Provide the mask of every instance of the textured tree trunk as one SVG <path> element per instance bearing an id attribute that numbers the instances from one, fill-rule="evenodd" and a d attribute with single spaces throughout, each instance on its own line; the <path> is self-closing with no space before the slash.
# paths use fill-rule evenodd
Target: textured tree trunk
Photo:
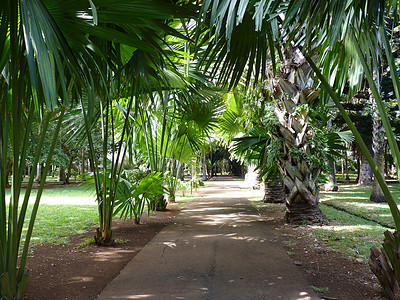
<path id="1" fill-rule="evenodd" d="M 328 182 L 326 184 L 325 182 L 324 189 L 326 191 L 335 191 L 335 192 L 339 190 L 338 187 L 335 172 L 335 162 L 333 161 L 328 161 L 328 163 L 327 164 L 330 169 L 330 171 L 327 175 Z"/>
<path id="2" fill-rule="evenodd" d="M 378 112 L 372 93 L 370 93 L 370 101 L 372 105 L 373 109 L 373 114 L 372 116 L 373 120 L 372 143 L 372 149 L 374 154 L 373 158 L 376 165 L 380 173 L 384 176 L 384 168 L 385 142 L 384 138 L 385 134 L 383 124 Z M 386 202 L 386 199 L 376 179 L 372 182 L 372 189 L 371 193 L 370 200 L 374 202 Z M 380 94 L 380 66 L 376 65 L 374 66 L 373 71 L 374 80 Z M 378 49 L 375 48 L 376 55 L 379 61 Z"/>
<path id="3" fill-rule="evenodd" d="M 373 180 L 373 175 L 372 170 L 368 162 L 364 156 L 365 155 L 361 155 L 360 162 L 360 167 L 359 174 L 358 185 L 363 186 L 368 186 L 372 184 Z"/>
<path id="4" fill-rule="evenodd" d="M 309 142 L 315 133 L 309 125 L 309 109 L 317 104 L 319 91 L 312 88 L 312 83 L 309 76 L 309 67 L 295 49 L 289 49 L 282 68 L 281 77 L 269 80 L 270 87 L 264 92 L 265 98 L 274 105 L 274 112 L 278 120 L 275 132 L 269 133 L 276 136 L 275 141 L 282 141 L 280 151 L 281 155 L 278 159 L 278 167 L 282 176 L 283 188 L 286 204 L 286 219 L 289 223 L 298 224 L 305 224 L 324 223 L 328 221 L 319 208 L 319 195 L 316 180 L 322 168 L 311 164 L 303 157 L 309 157 L 316 154 L 318 150 Z"/>
<path id="5" fill-rule="evenodd" d="M 205 181 L 207 180 L 207 173 L 206 156 L 206 155 L 204 150 L 202 157 L 202 180 Z"/>
<path id="6" fill-rule="evenodd" d="M 385 147 L 384 134 L 385 136 L 383 125 L 381 120 L 375 111 L 373 118 L 373 146 L 372 146 L 374 154 L 374 161 L 381 174 L 384 175 L 384 161 Z M 370 200 L 374 202 L 386 202 L 386 199 L 383 193 L 377 180 L 374 180 L 372 184 L 372 189 L 371 193 Z"/>
<path id="7" fill-rule="evenodd" d="M 283 188 L 286 204 L 286 220 L 288 223 L 299 224 L 306 224 L 325 223 L 329 220 L 323 214 L 318 205 L 319 203 L 319 194 L 315 185 L 312 180 L 300 180 L 301 176 L 293 178 L 289 173 L 284 171 L 283 182 L 284 187 Z M 308 183 L 307 186 L 303 183 Z"/>
<path id="8" fill-rule="evenodd" d="M 67 170 L 66 183 L 69 184 L 70 182 L 70 180 L 72 176 L 72 165 L 73 167 L 72 159 L 69 163 Z"/>
<path id="9" fill-rule="evenodd" d="M 60 166 L 59 173 L 58 181 L 63 182 L 61 183 L 65 184 L 67 183 L 65 169 L 63 166 Z"/>
<path id="10" fill-rule="evenodd" d="M 113 242 L 112 235 L 112 231 L 111 226 L 107 224 L 107 226 L 103 226 L 103 230 L 100 230 L 100 228 L 97 228 L 96 231 L 95 241 L 96 245 L 101 246 L 108 246 L 112 244 Z"/>
<path id="11" fill-rule="evenodd" d="M 282 182 L 278 179 L 274 180 L 276 181 L 269 180 L 265 182 L 264 183 L 264 195 L 263 202 L 268 203 L 284 203 L 283 187 Z"/>

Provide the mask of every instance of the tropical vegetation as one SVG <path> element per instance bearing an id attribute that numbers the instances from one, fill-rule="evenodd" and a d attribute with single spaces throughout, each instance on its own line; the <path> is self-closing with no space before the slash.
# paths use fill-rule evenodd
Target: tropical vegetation
<path id="1" fill-rule="evenodd" d="M 5 0 L 0 3 L 0 276 L 1 298 L 22 299 L 28 276 L 25 269 L 28 251 L 42 192 L 53 163 L 71 170 L 72 161 L 82 154 L 81 171 L 90 169 L 85 176 L 95 191 L 99 217 L 99 225 L 95 239 L 98 245 L 112 244 L 112 221 L 114 216 L 133 217 L 138 223 L 146 205 L 149 210 L 166 209 L 166 192 L 172 202 L 179 182 L 186 167 L 192 168 L 192 179 L 196 180 L 196 163 L 201 160 L 204 179 L 215 172 L 217 159 L 227 156 L 223 147 L 235 148 L 236 158 L 256 163 L 263 180 L 282 180 L 286 204 L 287 220 L 294 223 L 327 221 L 319 208 L 318 185 L 328 171 L 327 164 L 348 151 L 344 146 L 353 140 L 337 130 L 350 130 L 374 175 L 373 201 L 386 201 L 390 207 L 395 229 L 400 231 L 400 213 L 383 175 L 384 140 L 388 143 L 398 179 L 400 167 L 400 154 L 388 106 L 400 103 L 400 82 L 393 48 L 397 49 L 398 1 L 340 1 L 216 0 L 194 1 L 166 0 L 122 0 L 117 2 L 105 0 L 69 0 L 60 2 L 51 0 Z M 396 233 L 385 233 L 384 248 L 373 248 L 370 262 L 389 297 L 395 298 L 400 284 L 400 265 L 396 254 L 400 242 Z M 372 116 L 373 136 L 368 147 L 345 107 L 361 94 L 367 101 Z M 35 178 L 41 181 L 32 210 L 27 209 Z M 226 141 L 217 147 L 212 140 L 214 128 Z M 343 119 L 342 128 L 329 126 L 336 115 Z M 383 75 L 390 79 L 387 90 L 383 89 Z M 28 212 L 30 214 L 28 230 L 22 233 Z M 11 177 L 11 194 L 5 193 Z M 83 150 L 78 155 L 74 145 L 79 145 Z M 25 194 L 21 193 L 23 183 L 26 187 Z"/>

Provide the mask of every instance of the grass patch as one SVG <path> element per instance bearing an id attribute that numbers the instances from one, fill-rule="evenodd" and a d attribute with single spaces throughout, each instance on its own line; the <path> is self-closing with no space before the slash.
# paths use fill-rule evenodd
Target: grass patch
<path id="1" fill-rule="evenodd" d="M 178 193 L 177 192 L 175 196 L 177 197 L 192 198 L 198 197 L 200 195 L 197 193 L 190 193 L 190 190 L 189 192 L 181 193 L 183 192 Z M 178 201 L 177 199 L 176 201 Z"/>
<path id="2" fill-rule="evenodd" d="M 282 243 L 284 246 L 291 247 L 297 244 L 297 242 L 289 240 L 287 241 L 283 241 Z"/>
<path id="3" fill-rule="evenodd" d="M 348 185 L 344 186 L 340 186 L 340 192 L 320 192 L 321 201 L 320 206 L 322 211 L 331 221 L 328 225 L 320 226 L 310 226 L 300 227 L 302 234 L 310 235 L 309 237 L 318 241 L 309 247 L 320 247 L 317 243 L 323 243 L 331 249 L 346 254 L 351 260 L 367 260 L 370 254 L 370 247 L 375 246 L 380 247 L 383 241 L 383 234 L 388 228 L 377 223 L 385 224 L 393 226 L 392 218 L 387 203 L 379 204 L 373 203 L 369 201 L 371 187 L 361 187 L 353 185 Z M 255 208 L 268 218 L 268 212 L 281 212 L 275 215 L 280 218 L 284 218 L 285 204 L 271 204 L 260 201 L 263 195 L 261 193 L 253 198 L 252 203 Z M 395 199 L 400 199 L 400 184 L 394 184 L 389 186 Z"/>
<path id="4" fill-rule="evenodd" d="M 329 292 L 329 287 L 317 287 L 312 285 L 311 288 L 313 288 L 316 293 L 324 293 Z"/>
<path id="5" fill-rule="evenodd" d="M 86 191 L 86 188 L 81 186 L 71 186 L 73 187 L 46 189 L 43 191 L 31 239 L 31 245 L 43 243 L 57 244 L 69 244 L 69 236 L 86 232 L 91 229 L 94 225 L 98 223 L 98 210 L 93 193 Z M 32 210 L 37 194 L 37 190 L 33 189 L 30 197 L 22 235 L 22 244 L 25 237 L 29 223 Z M 22 188 L 20 204 L 21 204 L 26 191 Z M 10 195 L 10 191 L 7 191 L 7 199 Z"/>
<path id="6" fill-rule="evenodd" d="M 328 225 L 322 226 L 308 226 L 310 236 L 327 245 L 332 249 L 344 253 L 353 259 L 368 259 L 371 246 L 379 246 L 383 240 L 383 234 L 387 229 L 374 222 L 366 220 L 348 213 L 334 209 L 321 203 L 320 207 L 322 211 L 331 221 Z"/>
<path id="7" fill-rule="evenodd" d="M 323 203 L 348 212 L 379 223 L 388 227 L 394 228 L 394 224 L 389 207 L 387 203 L 376 203 L 369 201 L 369 199 L 371 192 L 371 187 L 363 187 L 352 185 L 340 186 L 340 191 L 335 193 L 321 192 L 320 197 L 321 203 Z M 394 185 L 389 185 L 389 187 L 398 206 L 400 203 L 400 184 L 392 184 Z"/>
<path id="8" fill-rule="evenodd" d="M 91 229 L 94 225 L 98 223 L 98 211 L 96 205 L 63 205 L 59 204 L 55 205 L 49 204 L 40 204 L 32 236 L 31 245 L 43 243 L 60 244 L 68 244 L 69 242 L 68 236 L 86 232 Z M 23 231 L 23 237 L 26 233 L 30 214 L 33 205 L 29 204 L 28 208 L 27 219 Z"/>

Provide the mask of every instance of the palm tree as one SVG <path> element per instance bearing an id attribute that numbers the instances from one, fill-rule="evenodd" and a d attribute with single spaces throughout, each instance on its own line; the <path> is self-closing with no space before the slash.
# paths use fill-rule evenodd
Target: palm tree
<path id="1" fill-rule="evenodd" d="M 311 117 L 312 110 L 317 106 L 319 91 L 312 88 L 312 83 L 308 78 L 309 67 L 307 63 L 300 62 L 294 57 L 297 61 L 297 66 L 293 68 L 294 60 L 286 60 L 292 67 L 282 67 L 283 71 L 277 80 L 270 80 L 267 88 L 262 91 L 265 101 L 273 104 L 274 112 L 277 117 L 276 130 L 268 132 L 274 141 L 282 141 L 279 150 L 281 154 L 278 158 L 278 167 L 282 178 L 286 204 L 286 220 L 291 223 L 324 223 L 326 219 L 318 207 L 319 199 L 317 181 L 323 166 L 315 158 L 321 158 L 319 151 L 321 145 L 313 141 L 317 131 L 312 128 Z"/>
<path id="2" fill-rule="evenodd" d="M 40 186 L 30 219 L 22 250 L 20 249 L 28 202 L 36 168 L 50 120 L 56 117 L 57 124 L 45 166 L 44 175 L 49 167 L 52 154 L 66 107 L 77 101 L 86 98 L 93 100 L 95 96 L 104 95 L 108 91 L 103 67 L 108 58 L 103 48 L 97 47 L 102 39 L 110 43 L 124 44 L 126 48 L 152 51 L 157 48 L 154 43 L 151 48 L 144 38 L 156 37 L 155 28 L 163 28 L 162 32 L 173 33 L 161 20 L 170 20 L 172 14 L 178 12 L 174 1 L 166 1 L 162 6 L 155 8 L 149 3 L 137 0 L 123 0 L 110 6 L 106 1 L 45 1 L 39 0 L 19 1 L 7 0 L 0 3 L 0 138 L 1 142 L 0 159 L 0 281 L 1 297 L 11 299 L 23 297 L 28 275 L 25 271 L 26 259 L 36 214 L 45 180 L 45 176 L 41 178 Z M 24 199 L 19 203 L 23 171 L 24 172 L 30 131 L 35 113 L 42 121 L 42 135 Z M 5 170 L 9 152 L 8 145 L 12 146 L 13 175 L 11 196 L 7 208 L 5 188 L 6 184 Z M 93 58 L 97 55 L 104 57 L 100 66 Z M 90 107 L 86 113 L 92 118 Z M 118 57 L 118 53 L 113 53 L 114 57 Z M 18 256 L 22 251 L 21 257 L 18 261 Z"/>
<path id="3" fill-rule="evenodd" d="M 82 32 L 78 30 L 75 36 L 68 37 L 60 29 L 52 15 L 60 8 L 55 5 L 51 13 L 41 1 L 2 1 L 0 5 L 0 68 L 1 72 L 0 79 L 1 96 L 0 101 L 0 138 L 1 142 L 0 159 L 0 257 L 0 286 L 1 296 L 10 299 L 19 299 L 23 297 L 28 275 L 25 269 L 30 240 L 36 215 L 45 181 L 45 176 L 41 177 L 40 185 L 30 218 L 27 233 L 21 250 L 22 233 L 27 211 L 28 202 L 34 179 L 35 172 L 47 133 L 50 121 L 54 117 L 59 116 L 46 161 L 44 175 L 48 171 L 66 106 L 75 90 L 75 84 L 79 82 L 81 68 L 75 55 L 70 50 L 70 43 L 76 42 L 75 48 L 81 47 L 85 39 L 80 40 Z M 28 186 L 22 203 L 20 197 L 23 173 L 25 168 L 29 139 L 35 114 L 42 120 L 41 134 L 33 164 L 33 169 L 29 178 Z M 10 145 L 12 149 L 13 173 L 11 195 L 8 205 L 8 214 L 6 208 L 6 174 L 4 173 Z M 68 21 L 85 22 L 82 18 L 76 17 Z M 66 10 L 66 14 L 71 11 L 71 7 Z"/>
<path id="4" fill-rule="evenodd" d="M 350 95 L 359 88 L 365 76 L 372 91 L 377 108 L 382 119 L 389 145 L 395 159 L 397 171 L 400 175 L 400 153 L 389 122 L 387 113 L 375 84 L 371 69 L 372 62 L 376 63 L 374 56 L 376 42 L 382 41 L 390 70 L 397 99 L 400 105 L 400 83 L 389 40 L 384 17 L 393 17 L 398 20 L 398 1 L 366 1 L 352 0 L 343 5 L 342 1 L 273 1 L 253 2 L 243 1 L 237 2 L 215 0 L 206 2 L 203 6 L 201 18 L 205 20 L 211 6 L 212 7 L 210 28 L 214 34 L 215 41 L 226 39 L 228 46 L 224 48 L 220 57 L 214 56 L 215 65 L 225 67 L 222 79 L 232 77 L 231 85 L 234 86 L 242 75 L 245 65 L 250 61 L 248 75 L 255 69 L 256 75 L 262 66 L 262 58 L 257 64 L 255 57 L 261 58 L 269 41 L 271 57 L 274 57 L 274 42 L 280 37 L 283 30 L 286 45 L 295 42 L 300 48 L 324 89 L 323 96 L 330 97 L 348 125 L 367 160 L 371 166 L 377 181 L 381 187 L 389 205 L 397 230 L 400 230 L 400 213 L 382 175 L 378 170 L 365 144 L 353 123 L 343 107 L 339 96 L 347 86 L 346 92 Z M 400 281 L 391 273 L 380 272 L 380 270 L 398 270 L 398 261 L 394 259 L 399 244 L 397 235 L 386 234 L 384 256 L 378 251 L 374 251 L 371 261 L 390 298 L 394 298 L 397 292 L 396 285 L 387 284 Z M 262 47 L 247 47 L 247 41 L 239 47 L 233 42 L 236 33 L 242 33 L 244 37 L 251 37 L 254 31 L 259 31 L 257 38 L 268 37 Z M 252 15 L 253 27 L 244 25 L 247 12 Z M 381 265 L 379 260 L 386 256 L 386 265 Z M 282 22 L 282 27 L 277 26 L 278 20 Z M 228 55 L 229 46 L 233 48 Z"/>
<path id="5" fill-rule="evenodd" d="M 268 59 L 274 68 L 276 66 L 275 53 L 276 48 L 281 56 L 281 65 L 279 77 L 274 85 L 272 75 L 269 81 L 270 87 L 267 101 L 272 102 L 277 99 L 284 101 L 284 105 L 279 105 L 279 101 L 275 101 L 275 111 L 280 121 L 279 134 L 274 138 L 284 140 L 281 152 L 285 154 L 278 164 L 282 178 L 287 207 L 286 217 L 289 222 L 296 223 L 302 223 L 305 219 L 307 223 L 322 222 L 327 221 L 318 207 L 318 189 L 316 182 L 322 166 L 312 168 L 310 164 L 302 163 L 300 157 L 296 157 L 288 152 L 295 149 L 294 145 L 297 138 L 306 136 L 305 131 L 309 128 L 308 117 L 296 120 L 296 110 L 290 110 L 310 104 L 314 106 L 317 93 L 311 93 L 310 89 L 312 82 L 308 76 L 309 70 L 296 49 L 290 46 L 285 52 L 271 42 L 272 34 L 271 24 L 263 21 L 258 27 L 266 30 L 268 37 L 256 33 L 249 39 L 242 40 L 243 35 L 250 36 L 248 32 L 257 32 L 255 22 L 248 18 L 246 10 L 241 19 L 241 24 L 233 30 L 230 39 L 226 40 L 221 36 L 216 45 L 224 49 L 216 47 L 206 52 L 211 54 L 205 68 L 212 66 L 211 75 L 217 74 L 222 84 L 226 84 L 232 87 L 239 82 L 241 77 L 238 73 L 247 70 L 246 82 L 248 83 L 254 67 L 255 71 L 255 78 L 266 76 L 266 70 L 260 71 L 260 67 L 265 69 Z M 314 155 L 309 149 L 305 149 L 298 150 L 307 155 Z M 303 174 L 292 171 L 293 167 L 297 170 L 304 170 Z M 267 56 L 267 49 L 265 45 L 269 45 L 269 60 Z M 264 47 L 260 49 L 261 41 L 265 42 Z M 246 63 L 250 63 L 250 68 L 246 70 Z M 297 99 L 306 97 L 306 102 Z M 226 23 L 231 22 L 227 15 Z M 256 54 L 265 51 L 264 55 Z M 223 14 L 220 20 L 225 20 Z M 300 90 L 294 87 L 300 85 Z M 284 118 L 289 113 L 289 119 Z M 301 146 L 307 142 L 303 141 Z M 211 44 L 209 48 L 215 46 Z M 238 55 L 241 59 L 237 60 Z M 289 95 L 288 99 L 285 95 Z"/>
<path id="6" fill-rule="evenodd" d="M 373 121 L 373 127 L 372 140 L 373 146 L 374 160 L 379 171 L 383 177 L 384 173 L 384 158 L 386 145 L 384 139 L 384 130 L 382 122 L 376 111 L 374 112 Z M 386 202 L 386 198 L 382 191 L 382 190 L 377 180 L 374 180 L 372 184 L 372 189 L 370 197 L 370 200 L 374 202 Z"/>

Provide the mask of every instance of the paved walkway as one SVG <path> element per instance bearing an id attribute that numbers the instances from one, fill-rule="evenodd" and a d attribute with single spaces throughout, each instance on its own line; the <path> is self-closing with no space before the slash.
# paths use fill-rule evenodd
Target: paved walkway
<path id="1" fill-rule="evenodd" d="M 98 299 L 216 299 L 251 299 L 320 299 L 307 284 L 297 267 L 292 262 L 279 243 L 245 197 L 239 186 L 244 182 L 236 181 L 210 181 L 207 188 L 201 190 L 200 196 L 194 200 L 139 253 L 103 291 Z"/>

